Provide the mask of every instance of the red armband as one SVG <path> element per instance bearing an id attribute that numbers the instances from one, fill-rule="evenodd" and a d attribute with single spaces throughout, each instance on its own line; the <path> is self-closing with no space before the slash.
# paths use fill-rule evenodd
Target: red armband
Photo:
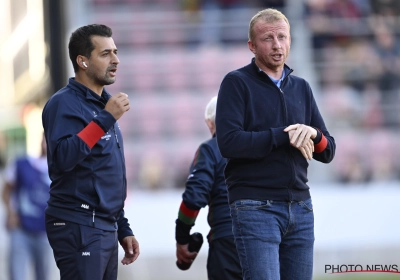
<path id="1" fill-rule="evenodd" d="M 194 210 L 187 208 L 183 201 L 182 202 L 179 209 L 178 218 L 179 220 L 188 225 L 193 225 L 198 215 L 199 211 L 200 210 Z"/>
<path id="2" fill-rule="evenodd" d="M 314 152 L 316 153 L 320 153 L 325 150 L 325 149 L 327 146 L 328 142 L 325 136 L 321 133 L 322 135 L 321 134 L 321 139 L 319 143 L 314 145 Z"/>
<path id="3" fill-rule="evenodd" d="M 77 135 L 79 137 L 91 148 L 96 144 L 99 139 L 103 136 L 105 132 L 103 130 L 98 124 L 93 121 L 91 121 L 84 129 L 80 131 Z"/>

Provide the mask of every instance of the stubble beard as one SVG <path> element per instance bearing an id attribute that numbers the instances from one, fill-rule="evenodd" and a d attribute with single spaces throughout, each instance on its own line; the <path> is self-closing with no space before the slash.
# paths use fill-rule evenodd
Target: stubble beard
<path id="1" fill-rule="evenodd" d="M 116 77 L 108 77 L 108 69 L 107 69 L 105 74 L 101 78 L 100 76 L 95 74 L 95 73 L 90 72 L 88 73 L 91 78 L 92 78 L 95 83 L 103 86 L 110 85 L 116 82 Z"/>
<path id="2" fill-rule="evenodd" d="M 102 80 L 104 86 L 105 85 L 109 85 L 113 84 L 116 80 L 115 76 L 114 78 L 107 77 L 107 73 L 106 73 Z"/>

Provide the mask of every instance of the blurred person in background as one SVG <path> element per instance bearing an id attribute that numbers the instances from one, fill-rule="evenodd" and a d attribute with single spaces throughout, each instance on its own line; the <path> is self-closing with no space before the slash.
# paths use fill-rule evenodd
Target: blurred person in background
<path id="1" fill-rule="evenodd" d="M 232 232 L 232 220 L 230 216 L 226 186 L 223 172 L 226 162 L 219 152 L 216 140 L 215 129 L 215 114 L 217 99 L 217 95 L 209 101 L 206 107 L 205 114 L 205 120 L 212 136 L 212 138 L 202 143 L 197 150 L 193 161 L 190 168 L 190 174 L 187 179 L 186 186 L 176 222 L 176 255 L 179 263 L 185 262 L 190 264 L 198 253 L 189 251 L 188 246 L 190 235 L 190 231 L 194 224 L 200 209 L 209 206 L 208 222 L 211 228 L 208 236 L 209 248 L 207 264 L 207 272 L 209 280 L 229 279 L 229 280 L 242 279 L 241 269 Z"/>
<path id="2" fill-rule="evenodd" d="M 125 252 L 122 264 L 126 265 L 135 261 L 139 254 L 139 245 L 124 214 L 124 204 L 127 193 L 127 187 L 123 140 L 117 120 L 123 116 L 130 108 L 128 96 L 124 93 L 118 93 L 112 96 L 103 87 L 115 83 L 118 65 L 117 48 L 112 38 L 112 30 L 105 25 L 93 24 L 78 28 L 72 33 L 69 43 L 69 54 L 76 76 L 69 79 L 68 85 L 60 90 L 49 99 L 44 108 L 42 118 L 47 144 L 47 157 L 51 182 L 50 196 L 46 210 L 46 231 L 62 280 L 78 279 L 83 280 L 117 280 L 118 264 L 118 240 Z"/>
<path id="3" fill-rule="evenodd" d="M 51 260 L 51 248 L 47 239 L 45 225 L 45 210 L 49 196 L 50 180 L 48 174 L 48 169 L 46 155 L 46 144 L 44 136 L 41 143 L 41 152 L 39 157 L 27 156 L 18 158 L 12 163 L 6 167 L 5 174 L 5 185 L 2 193 L 2 197 L 6 210 L 6 225 L 10 238 L 8 264 L 10 280 L 24 280 L 29 278 L 28 273 L 32 264 L 34 279 L 39 280 L 45 280 L 49 279 L 49 263 Z"/>
<path id="4" fill-rule="evenodd" d="M 382 110 L 384 118 L 384 125 L 393 129 L 397 129 L 400 123 L 400 119 L 398 115 L 398 109 L 400 102 L 400 96 L 398 92 L 400 85 L 400 41 L 395 32 L 388 26 L 384 24 L 376 24 L 373 30 L 374 40 L 372 46 L 373 50 L 378 58 L 379 64 L 374 64 L 374 67 L 382 70 L 376 75 L 378 87 L 381 93 L 381 107 L 385 110 Z"/>
<path id="5" fill-rule="evenodd" d="M 228 160 L 224 173 L 227 185 L 233 226 L 233 231 L 244 279 L 259 280 L 294 279 L 301 280 L 312 279 L 313 268 L 314 218 L 312 202 L 307 179 L 308 160 L 314 159 L 324 163 L 330 163 L 334 157 L 336 145 L 333 137 L 329 134 L 307 81 L 291 74 L 294 71 L 285 64 L 290 51 L 291 38 L 289 22 L 285 15 L 275 9 L 265 9 L 254 15 L 250 22 L 248 46 L 254 57 L 248 65 L 229 73 L 224 77 L 219 90 L 216 114 L 217 142 L 222 156 Z"/>

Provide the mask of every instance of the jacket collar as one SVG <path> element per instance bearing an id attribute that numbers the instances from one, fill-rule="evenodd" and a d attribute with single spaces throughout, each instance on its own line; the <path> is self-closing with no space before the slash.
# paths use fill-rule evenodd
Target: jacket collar
<path id="1" fill-rule="evenodd" d="M 268 76 L 264 71 L 259 68 L 255 62 L 255 57 L 253 57 L 251 61 L 251 67 L 252 71 L 255 71 L 259 77 L 265 78 L 269 78 L 267 79 L 272 82 Z M 287 76 L 289 76 L 293 70 L 286 64 L 284 64 L 284 69 L 285 75 L 282 80 L 285 80 Z"/>
<path id="2" fill-rule="evenodd" d="M 79 92 L 84 95 L 85 95 L 86 99 L 96 100 L 97 101 L 101 101 L 102 98 L 104 98 L 105 102 L 106 103 L 111 96 L 106 90 L 107 89 L 103 89 L 102 95 L 101 97 L 90 89 L 82 84 L 76 81 L 74 77 L 70 77 L 72 78 L 69 78 L 69 82 L 68 86 Z"/>

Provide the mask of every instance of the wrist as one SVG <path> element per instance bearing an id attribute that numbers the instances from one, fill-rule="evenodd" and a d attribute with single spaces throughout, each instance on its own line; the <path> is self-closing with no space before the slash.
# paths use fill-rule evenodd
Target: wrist
<path id="1" fill-rule="evenodd" d="M 175 235 L 175 239 L 177 243 L 183 245 L 189 243 L 190 237 L 190 231 L 193 225 L 187 225 L 178 219 L 176 221 Z"/>
<path id="2" fill-rule="evenodd" d="M 314 128 L 312 128 L 313 132 L 312 131 L 311 139 L 315 139 L 317 137 L 318 133 L 316 129 Z"/>

